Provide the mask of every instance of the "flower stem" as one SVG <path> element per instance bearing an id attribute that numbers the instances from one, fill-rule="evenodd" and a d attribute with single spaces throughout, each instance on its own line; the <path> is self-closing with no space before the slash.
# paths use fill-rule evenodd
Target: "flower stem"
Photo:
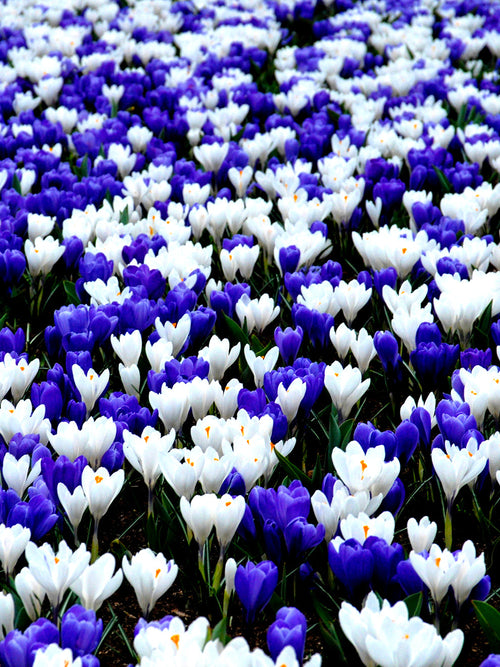
<path id="1" fill-rule="evenodd" d="M 94 523 L 94 528 L 92 540 L 91 553 L 91 563 L 93 563 L 97 560 L 99 552 L 98 533 L 99 521 L 96 519 Z"/>
<path id="2" fill-rule="evenodd" d="M 452 546 L 452 524 L 451 507 L 452 506 L 448 505 L 445 514 L 445 545 L 448 550 L 451 550 Z"/>

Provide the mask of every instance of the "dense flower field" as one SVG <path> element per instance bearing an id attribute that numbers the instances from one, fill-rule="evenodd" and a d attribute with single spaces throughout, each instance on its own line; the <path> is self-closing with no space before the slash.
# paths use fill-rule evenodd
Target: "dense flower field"
<path id="1" fill-rule="evenodd" d="M 0 665 L 11 667 L 126 665 L 269 666 L 321 665 L 411 666 L 500 665 L 499 557 L 500 527 L 500 183 L 500 2 L 472 0 L 128 0 L 8 0 L 0 5 L 0 565 Z"/>

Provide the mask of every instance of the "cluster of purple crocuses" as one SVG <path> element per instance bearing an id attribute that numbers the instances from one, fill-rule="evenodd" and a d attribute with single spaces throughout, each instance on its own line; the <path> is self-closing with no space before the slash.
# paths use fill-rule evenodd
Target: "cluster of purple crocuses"
<path id="1" fill-rule="evenodd" d="M 193 665 L 245 664 L 257 667 L 345 664 L 436 667 L 471 664 L 471 654 L 490 667 L 500 664 L 497 557 L 500 486 L 500 25 L 499 0 L 243 0 L 237 3 L 202 0 L 9 0 L 0 6 L 0 373 L 0 666 Z M 132 636 L 123 611 L 133 595 L 137 622 Z M 267 647 L 256 647 L 257 630 L 267 629 Z"/>

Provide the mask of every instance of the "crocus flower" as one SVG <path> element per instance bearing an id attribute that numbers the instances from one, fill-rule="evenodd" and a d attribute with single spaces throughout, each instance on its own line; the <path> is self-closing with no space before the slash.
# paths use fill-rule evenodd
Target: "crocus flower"
<path id="1" fill-rule="evenodd" d="M 292 646 L 295 652 L 298 661 L 302 662 L 305 644 L 307 626 L 307 622 L 303 613 L 298 609 L 294 607 L 283 607 L 277 611 L 275 622 L 268 628 L 267 635 L 267 642 L 271 656 L 274 661 L 286 646 Z"/>
<path id="2" fill-rule="evenodd" d="M 97 619 L 95 611 L 86 609 L 79 605 L 74 605 L 66 611 L 62 618 L 61 627 L 61 646 L 72 650 L 74 656 L 83 656 L 87 654 L 93 653 L 96 649 L 102 635 L 103 624 L 102 619 Z"/>
<path id="3" fill-rule="evenodd" d="M 369 387 L 370 383 L 370 379 L 362 381 L 361 373 L 358 368 L 353 368 L 349 365 L 343 368 L 340 362 L 336 361 L 331 365 L 326 367 L 325 372 L 325 386 L 329 393 L 333 403 L 337 409 L 340 422 L 348 417 L 352 409 L 359 399 L 365 394 Z"/>
<path id="4" fill-rule="evenodd" d="M 151 549 L 146 548 L 133 555 L 130 563 L 125 555 L 122 562 L 123 573 L 134 589 L 144 617 L 147 619 L 157 601 L 172 585 L 177 575 L 178 567 L 173 560 L 167 561 L 162 553 L 155 554 Z"/>
<path id="5" fill-rule="evenodd" d="M 36 580 L 44 589 L 54 610 L 57 610 L 67 589 L 80 575 L 88 564 L 90 559 L 90 554 L 83 544 L 74 552 L 69 549 L 65 541 L 59 543 L 57 552 L 53 551 L 52 547 L 46 542 L 38 548 L 33 542 L 29 542 L 26 548 L 25 553 L 29 568 Z"/>
<path id="6" fill-rule="evenodd" d="M 362 662 L 365 666 L 395 667 L 413 665 L 453 665 L 462 648 L 464 638 L 462 630 L 453 630 L 442 640 L 433 625 L 426 623 L 418 617 L 408 618 L 408 609 L 402 600 L 391 607 L 388 601 L 384 600 L 381 608 L 376 593 L 370 592 L 361 612 L 347 602 L 343 602 L 339 614 L 339 621 L 344 634 L 355 647 Z"/>
<path id="7" fill-rule="evenodd" d="M 0 526 L 0 561 L 7 577 L 12 573 L 19 558 L 24 552 L 26 546 L 30 540 L 31 532 L 29 528 L 16 524 L 10 527 L 2 523 Z"/>
<path id="8" fill-rule="evenodd" d="M 235 588 L 246 612 L 246 622 L 251 624 L 255 620 L 256 614 L 264 608 L 270 600 L 278 582 L 278 567 L 271 561 L 263 561 L 257 564 L 248 561 L 246 566 L 240 565 L 237 569 L 235 577 Z"/>
<path id="9" fill-rule="evenodd" d="M 114 575 L 115 559 L 110 553 L 106 553 L 97 559 L 93 564 L 86 567 L 82 573 L 70 586 L 71 590 L 78 595 L 83 606 L 87 609 L 97 611 L 108 597 L 114 594 L 121 584 L 123 579 L 123 573 L 120 567 Z"/>

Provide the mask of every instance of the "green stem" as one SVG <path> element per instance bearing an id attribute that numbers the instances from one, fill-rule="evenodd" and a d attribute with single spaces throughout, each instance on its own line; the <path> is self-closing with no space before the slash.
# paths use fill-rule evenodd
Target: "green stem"
<path id="1" fill-rule="evenodd" d="M 447 507 L 445 514 L 445 545 L 448 550 L 451 550 L 452 546 L 452 523 L 451 506 L 451 502 Z"/>
<path id="2" fill-rule="evenodd" d="M 217 593 L 220 587 L 220 584 L 224 567 L 224 549 L 221 547 L 219 558 L 217 563 L 212 582 L 212 588 L 215 594 Z"/>
<path id="3" fill-rule="evenodd" d="M 98 535 L 99 520 L 95 518 L 94 524 L 94 528 L 92 540 L 91 553 L 91 563 L 93 563 L 97 560 L 99 552 Z"/>

